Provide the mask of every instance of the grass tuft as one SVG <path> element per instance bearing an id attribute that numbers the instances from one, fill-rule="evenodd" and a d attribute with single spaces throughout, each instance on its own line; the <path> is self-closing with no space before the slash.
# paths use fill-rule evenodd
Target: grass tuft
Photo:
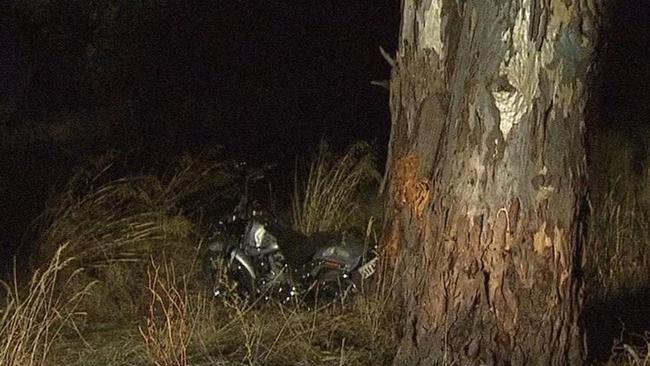
<path id="1" fill-rule="evenodd" d="M 627 194 L 617 199 L 614 189 L 610 193 L 591 206 L 591 213 L 587 232 L 588 241 L 586 259 L 587 287 L 586 291 L 589 301 L 607 302 L 640 289 L 646 288 L 650 282 L 650 257 L 647 252 L 650 247 L 650 207 L 646 207 L 633 196 Z"/>
<path id="2" fill-rule="evenodd" d="M 7 366 L 35 366 L 46 365 L 50 357 L 53 345 L 58 341 L 64 329 L 68 328 L 76 330 L 75 318 L 80 315 L 77 311 L 82 300 L 90 291 L 91 283 L 81 290 L 69 293 L 71 283 L 75 282 L 80 271 L 75 271 L 68 276 L 63 277 L 64 269 L 69 266 L 75 258 L 65 258 L 62 253 L 67 249 L 67 245 L 63 245 L 54 254 L 50 262 L 40 270 L 34 273 L 25 291 L 19 289 L 15 273 L 12 285 L 3 283 L 8 296 L 7 303 L 0 314 L 0 364 Z"/>
<path id="3" fill-rule="evenodd" d="M 152 258 L 150 267 L 147 273 L 148 280 L 147 289 L 149 300 L 146 315 L 146 326 L 138 328 L 144 343 L 144 349 L 150 361 L 157 366 L 184 366 L 189 365 L 188 356 L 188 347 L 193 332 L 196 325 L 194 321 L 197 317 L 191 312 L 196 309 L 191 304 L 192 299 L 188 291 L 186 276 L 177 276 L 173 263 L 163 259 L 163 264 L 158 266 Z M 197 302 L 199 313 L 202 308 L 203 302 Z"/>
<path id="4" fill-rule="evenodd" d="M 352 218 L 358 208 L 359 196 L 359 189 L 372 178 L 379 180 L 379 175 L 376 169 L 374 156 L 366 143 L 358 143 L 353 145 L 343 154 L 339 156 L 331 155 L 327 145 L 322 141 L 318 151 L 310 164 L 306 180 L 300 181 L 296 168 L 294 183 L 294 191 L 292 199 L 292 216 L 294 229 L 308 235 L 313 233 L 339 230 L 349 225 Z"/>
<path id="5" fill-rule="evenodd" d="M 90 320 L 106 321 L 132 319 L 146 306 L 139 290 L 145 286 L 149 257 L 160 258 L 166 253 L 173 253 L 175 257 L 175 266 L 181 273 L 191 273 L 201 239 L 190 201 L 193 196 L 227 183 L 228 178 L 221 174 L 221 165 L 192 159 L 186 155 L 173 168 L 159 176 L 150 174 L 114 178 L 119 161 L 112 157 L 102 159 L 95 165 L 82 170 L 69 181 L 61 193 L 49 202 L 39 243 L 39 263 L 49 260 L 60 243 L 68 243 L 65 247 L 66 255 L 74 254 L 74 265 L 70 268 L 84 268 L 77 281 L 80 286 L 93 281 L 99 281 L 91 296 L 87 297 L 84 305 L 89 311 Z"/>

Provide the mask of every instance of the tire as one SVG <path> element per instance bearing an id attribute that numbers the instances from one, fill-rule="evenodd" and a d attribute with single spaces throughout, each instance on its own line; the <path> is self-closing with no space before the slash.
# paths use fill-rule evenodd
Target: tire
<path id="1" fill-rule="evenodd" d="M 353 282 L 348 278 L 345 277 L 343 271 L 332 269 L 324 269 L 319 272 L 316 278 L 317 284 L 315 290 L 316 301 L 322 301 L 329 302 L 340 301 L 345 304 L 350 297 L 350 294 L 355 287 Z"/>
<path id="2" fill-rule="evenodd" d="M 242 299 L 248 299 L 255 294 L 255 281 L 247 271 L 236 261 L 230 262 L 228 259 L 218 255 L 218 253 L 208 253 L 203 262 L 203 271 L 206 283 L 211 295 L 215 297 L 227 297 L 235 294 Z"/>
<path id="3" fill-rule="evenodd" d="M 233 261 L 228 267 L 227 274 L 228 272 L 228 281 L 230 281 L 230 285 L 234 288 L 241 299 L 246 300 L 252 300 L 256 293 L 255 281 L 247 271 L 237 262 Z"/>
<path id="4" fill-rule="evenodd" d="M 221 288 L 221 280 L 219 274 L 221 270 L 218 263 L 223 263 L 223 259 L 216 256 L 215 253 L 208 253 L 204 256 L 202 268 L 204 280 L 206 284 L 207 289 L 210 291 L 210 295 L 216 297 L 220 296 L 222 292 Z"/>

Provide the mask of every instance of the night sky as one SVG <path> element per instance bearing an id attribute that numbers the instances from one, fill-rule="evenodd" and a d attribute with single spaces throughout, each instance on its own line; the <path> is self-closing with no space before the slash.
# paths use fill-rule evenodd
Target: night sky
<path id="1" fill-rule="evenodd" d="M 132 116 L 131 125 L 122 128 L 120 141 L 136 145 L 165 145 L 179 150 L 215 143 L 225 144 L 230 149 L 253 154 L 294 155 L 323 137 L 343 144 L 360 139 L 377 139 L 384 144 L 388 135 L 387 91 L 369 84 L 372 79 L 388 79 L 390 69 L 377 50 L 380 45 L 391 51 L 395 48 L 399 18 L 398 0 L 386 1 L 324 1 L 312 2 L 290 1 L 143 1 L 123 7 L 117 14 L 100 6 L 89 8 L 86 1 L 53 1 L 38 12 L 18 7 L 2 40 L 11 45 L 4 49 L 2 73 L 4 93 L 10 92 L 10 85 L 27 84 L 16 97 L 19 107 L 9 123 L 19 123 L 22 117 L 43 118 L 56 113 L 73 112 L 82 108 L 120 104 L 127 105 Z M 26 83 L 20 75 L 30 78 Z"/>

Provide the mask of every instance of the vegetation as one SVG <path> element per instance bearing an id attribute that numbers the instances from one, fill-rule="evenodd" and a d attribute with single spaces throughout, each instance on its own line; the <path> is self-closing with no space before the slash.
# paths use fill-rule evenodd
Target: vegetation
<path id="1" fill-rule="evenodd" d="M 91 165 L 80 170 L 48 204 L 48 208 L 40 220 L 38 250 L 33 261 L 36 268 L 48 268 L 48 262 L 56 263 L 55 270 L 45 271 L 47 283 L 42 284 L 40 269 L 33 275 L 37 285 L 25 287 L 17 279 L 12 287 L 11 300 L 3 311 L 2 338 L 8 357 L 39 356 L 39 364 L 103 365 L 276 364 L 380 364 L 390 359 L 393 336 L 387 322 L 390 318 L 388 296 L 390 285 L 384 282 L 381 291 L 345 307 L 335 306 L 318 309 L 286 308 L 272 303 L 254 307 L 235 299 L 221 305 L 207 295 L 198 264 L 207 227 L 214 214 L 204 211 L 207 200 L 214 206 L 222 206 L 221 201 L 232 194 L 233 177 L 224 162 L 204 155 L 181 158 L 162 172 L 120 176 L 126 162 L 119 156 L 109 154 L 96 159 Z M 352 173 L 357 181 L 345 198 L 351 205 L 357 201 L 363 170 L 371 166 L 368 148 L 358 145 L 350 149 L 338 162 L 320 154 L 321 164 L 334 164 L 342 175 Z M 31 298 L 47 300 L 52 297 L 73 310 L 76 317 L 56 317 L 50 322 L 37 322 L 79 332 L 54 333 L 38 328 L 31 330 L 37 315 L 23 316 L 16 311 L 38 314 L 42 306 Z M 14 350 L 16 329 L 24 333 L 26 347 L 45 349 L 39 353 Z M 340 215 L 328 221 L 333 229 L 347 225 L 350 216 Z M 377 240 L 376 229 L 368 225 L 368 240 Z M 31 294 L 27 301 L 19 302 L 18 292 Z M 51 334 L 50 338 L 39 337 L 40 332 Z M 21 358 L 11 365 L 25 364 Z M 32 319 L 27 325 L 16 321 Z M 57 308 L 56 314 L 65 314 Z"/>
<path id="2" fill-rule="evenodd" d="M 74 176 L 50 202 L 40 227 L 39 251 L 34 260 L 35 271 L 30 279 L 15 278 L 3 288 L 7 300 L 0 313 L 0 360 L 3 365 L 300 365 L 308 364 L 347 365 L 389 364 L 394 357 L 398 339 L 396 331 L 401 320 L 393 298 L 397 277 L 385 267 L 367 293 L 344 306 L 337 304 L 316 309 L 288 307 L 273 303 L 252 306 L 235 298 L 220 304 L 208 296 L 197 265 L 209 216 L 199 208 L 209 201 L 219 202 L 233 181 L 222 160 L 205 156 L 185 156 L 162 172 L 119 177 L 122 163 L 119 157 L 112 155 L 103 157 Z M 606 194 L 594 194 L 585 233 L 588 241 L 585 270 L 587 305 L 612 301 L 645 287 L 650 279 L 650 261 L 645 250 L 650 244 L 648 207 L 638 195 L 625 194 L 613 178 Z M 368 152 L 355 147 L 340 155 L 325 153 L 322 146 L 303 181 L 298 178 L 293 199 L 293 217 L 315 225 L 315 217 L 330 217 L 328 229 L 347 228 L 352 221 L 370 242 L 378 242 L 378 230 L 373 221 L 357 224 L 368 210 L 362 202 L 374 192 L 366 192 L 377 185 L 361 173 L 371 166 Z M 615 365 L 648 365 L 646 337 L 641 329 L 627 328 L 618 339 L 600 362 Z M 327 214 L 325 208 L 295 209 L 320 198 L 326 200 L 333 193 L 345 198 L 346 210 Z M 358 210 L 354 221 L 348 215 L 355 204 Z M 356 183 L 341 178 L 356 174 Z M 313 231 L 324 227 L 307 226 Z M 610 183 L 598 182 L 600 187 Z"/>
<path id="3" fill-rule="evenodd" d="M 75 271 L 67 276 L 62 276 L 65 269 L 69 268 L 74 258 L 66 258 L 61 255 L 69 245 L 63 243 L 54 254 L 50 262 L 41 269 L 36 271 L 24 289 L 19 288 L 15 274 L 12 284 L 3 283 L 8 296 L 7 302 L 0 312 L 0 364 L 8 366 L 35 366 L 46 365 L 53 347 L 67 329 L 77 330 L 76 321 L 80 305 L 84 297 L 90 293 L 92 283 L 80 290 L 71 290 L 72 285 L 77 278 L 79 271 Z M 61 282 L 61 286 L 56 285 Z"/>
<path id="4" fill-rule="evenodd" d="M 359 190 L 371 179 L 380 180 L 375 164 L 375 159 L 368 145 L 364 143 L 356 143 L 340 156 L 333 156 L 325 142 L 321 142 L 318 152 L 310 164 L 306 180 L 301 182 L 296 171 L 292 201 L 292 215 L 294 229 L 309 235 L 316 232 L 322 232 L 338 230 L 350 225 L 351 220 L 359 209 Z"/>

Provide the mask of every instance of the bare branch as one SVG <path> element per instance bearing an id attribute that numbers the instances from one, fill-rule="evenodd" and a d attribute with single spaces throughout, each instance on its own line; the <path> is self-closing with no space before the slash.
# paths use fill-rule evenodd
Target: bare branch
<path id="1" fill-rule="evenodd" d="M 386 61 L 391 67 L 392 68 L 394 68 L 396 64 L 395 60 L 384 50 L 382 46 L 379 46 L 379 50 L 381 54 Z"/>
<path id="2" fill-rule="evenodd" d="M 372 85 L 378 86 L 386 89 L 389 90 L 389 85 L 390 85 L 388 80 L 373 80 L 369 83 Z"/>

